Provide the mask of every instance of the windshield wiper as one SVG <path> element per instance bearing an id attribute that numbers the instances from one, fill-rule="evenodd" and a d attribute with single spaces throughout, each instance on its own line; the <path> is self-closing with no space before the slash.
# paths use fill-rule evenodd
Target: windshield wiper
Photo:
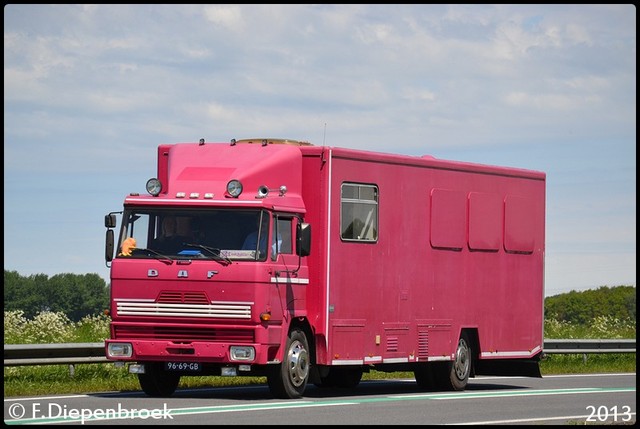
<path id="1" fill-rule="evenodd" d="M 172 258 L 168 256 L 158 252 L 152 249 L 146 248 L 137 248 L 133 250 L 136 250 L 141 251 L 145 252 L 145 251 L 150 253 L 157 257 L 157 259 L 158 259 L 169 264 L 173 264 L 173 260 Z"/>
<path id="2" fill-rule="evenodd" d="M 181 243 L 185 246 L 193 247 L 201 249 L 206 251 L 215 258 L 213 259 L 220 262 L 225 262 L 227 265 L 232 263 L 231 259 L 227 257 L 222 255 L 220 249 L 207 246 L 199 244 L 191 243 Z"/>

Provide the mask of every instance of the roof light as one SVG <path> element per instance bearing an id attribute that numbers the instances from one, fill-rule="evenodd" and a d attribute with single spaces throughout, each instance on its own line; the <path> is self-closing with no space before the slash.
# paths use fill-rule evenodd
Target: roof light
<path id="1" fill-rule="evenodd" d="M 239 180 L 233 179 L 234 180 L 230 180 L 227 184 L 227 191 L 230 196 L 234 198 L 236 198 L 241 194 L 243 190 L 243 186 Z"/>
<path id="2" fill-rule="evenodd" d="M 146 188 L 147 192 L 153 196 L 158 196 L 162 189 L 162 184 L 159 179 L 156 178 L 152 178 L 148 180 L 146 184 Z"/>

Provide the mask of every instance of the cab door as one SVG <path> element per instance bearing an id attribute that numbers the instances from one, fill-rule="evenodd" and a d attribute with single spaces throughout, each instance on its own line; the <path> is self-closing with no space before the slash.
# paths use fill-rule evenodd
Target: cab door
<path id="1" fill-rule="evenodd" d="M 297 316 L 306 314 L 306 289 L 309 282 L 308 270 L 306 264 L 306 258 L 302 258 L 296 254 L 296 231 L 301 219 L 293 214 L 285 213 L 276 213 L 273 218 L 271 241 L 270 258 L 274 265 L 273 281 L 280 285 L 286 286 L 287 297 L 286 308 Z"/>

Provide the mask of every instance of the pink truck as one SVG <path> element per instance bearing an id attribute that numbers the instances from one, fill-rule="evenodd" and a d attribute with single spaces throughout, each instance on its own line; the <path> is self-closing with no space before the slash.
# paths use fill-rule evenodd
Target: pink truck
<path id="1" fill-rule="evenodd" d="M 199 142 L 158 145 L 157 176 L 146 183 L 148 195 L 132 193 L 125 197 L 122 211 L 106 214 L 106 261 L 111 273 L 110 336 L 105 345 L 107 358 L 128 364 L 128 372 L 137 374 L 142 390 L 153 397 L 173 394 L 182 376 L 265 376 L 273 397 L 289 399 L 303 397 L 307 385 L 354 388 L 368 371 L 411 371 L 420 389 L 463 390 L 474 375 L 514 375 L 540 377 L 539 362 L 543 352 L 543 327 L 546 173 L 535 171 L 444 160 L 428 156 L 408 156 L 317 145 L 293 140 L 259 139 L 219 143 Z"/>

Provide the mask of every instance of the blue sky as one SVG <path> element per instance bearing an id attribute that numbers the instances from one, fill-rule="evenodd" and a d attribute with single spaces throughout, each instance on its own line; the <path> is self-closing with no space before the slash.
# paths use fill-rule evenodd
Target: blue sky
<path id="1" fill-rule="evenodd" d="M 157 144 L 194 141 L 226 142 L 232 139 L 263 137 L 306 140 L 312 143 L 411 155 L 429 154 L 439 158 L 537 170 L 547 172 L 546 296 L 613 285 L 636 285 L 636 8 L 632 5 L 49 5 L 36 4 L 4 6 L 4 269 L 22 274 L 96 273 L 109 280 L 104 260 L 104 214 L 120 209 L 126 193 L 143 192 L 146 180 L 155 175 Z"/>

